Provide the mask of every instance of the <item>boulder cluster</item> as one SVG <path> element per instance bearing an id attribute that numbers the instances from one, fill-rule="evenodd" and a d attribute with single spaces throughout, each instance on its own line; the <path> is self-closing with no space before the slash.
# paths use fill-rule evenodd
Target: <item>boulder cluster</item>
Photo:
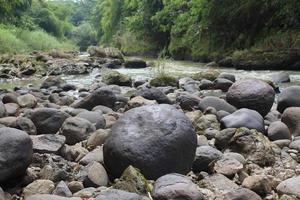
<path id="1" fill-rule="evenodd" d="M 221 73 L 215 70 L 200 72 L 193 77 L 157 79 L 151 85 L 152 80 L 137 80 L 115 71 L 102 72 L 89 87 L 82 88 L 66 83 L 58 76 L 50 76 L 44 80 L 40 87 L 20 87 L 13 90 L 2 90 L 0 96 L 0 199 L 51 200 L 78 200 L 82 199 L 109 200 L 222 200 L 299 199 L 300 193 L 300 86 L 293 86 L 282 89 L 280 93 L 276 93 L 272 84 L 265 81 L 254 79 L 236 80 L 234 75 Z M 132 68 L 147 67 L 141 59 L 121 64 Z M 96 56 L 107 54 L 115 56 L 110 50 L 103 51 L 91 48 L 90 54 Z"/>

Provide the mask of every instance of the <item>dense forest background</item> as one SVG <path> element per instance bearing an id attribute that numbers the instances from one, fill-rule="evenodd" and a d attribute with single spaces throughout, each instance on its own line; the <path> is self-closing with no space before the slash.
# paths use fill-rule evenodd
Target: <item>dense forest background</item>
<path id="1" fill-rule="evenodd" d="M 137 55 L 135 54 L 170 56 L 177 59 L 201 60 L 221 57 L 231 54 L 243 57 L 245 52 L 268 52 L 287 51 L 291 49 L 300 47 L 300 0 L 294 0 L 80 0 L 76 1 L 68 0 L 55 0 L 51 1 L 41 0 L 0 0 L 0 53 L 10 53 L 29 52 L 35 50 L 41 50 L 45 51 L 53 49 L 70 50 L 86 50 L 89 45 L 114 46 L 119 48 L 128 55 Z"/>

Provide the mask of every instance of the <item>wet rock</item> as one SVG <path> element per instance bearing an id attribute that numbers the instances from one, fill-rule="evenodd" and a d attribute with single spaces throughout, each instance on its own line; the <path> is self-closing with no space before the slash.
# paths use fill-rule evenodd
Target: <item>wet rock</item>
<path id="1" fill-rule="evenodd" d="M 284 89 L 278 96 L 278 103 L 277 110 L 281 113 L 283 113 L 286 108 L 291 107 L 300 107 L 300 100 L 299 102 L 300 96 L 300 86 L 291 86 L 289 87 Z"/>
<path id="2" fill-rule="evenodd" d="M 0 182 L 3 182 L 16 179 L 21 176 L 25 174 L 27 168 L 31 162 L 32 152 L 32 142 L 30 138 L 26 132 L 11 128 L 0 128 L 0 155 L 1 159 L 0 164 Z"/>
<path id="3" fill-rule="evenodd" d="M 257 112 L 256 111 L 244 108 L 236 111 L 233 113 L 221 119 L 221 123 L 222 127 L 227 128 L 236 128 L 245 127 L 251 129 L 255 129 L 263 133 L 265 132 L 264 121 L 263 117 Z"/>
<path id="4" fill-rule="evenodd" d="M 63 123 L 69 116 L 68 114 L 59 110 L 51 108 L 37 108 L 32 111 L 32 112 L 29 117 L 32 121 L 36 127 L 38 135 L 39 134 L 54 134 L 58 132 Z"/>
<path id="5" fill-rule="evenodd" d="M 286 111 L 283 112 L 281 121 L 285 124 L 286 124 L 289 129 L 291 134 L 295 136 L 299 136 L 300 134 L 300 107 L 290 107 L 284 110 Z"/>
<path id="6" fill-rule="evenodd" d="M 37 180 L 33 182 L 25 187 L 23 191 L 23 194 L 25 197 L 26 198 L 32 195 L 37 194 L 51 194 L 55 188 L 55 186 L 53 182 L 49 180 Z"/>
<path id="7" fill-rule="evenodd" d="M 218 150 L 210 146 L 199 146 L 201 147 L 197 147 L 195 157 L 192 168 L 194 172 L 199 172 L 204 171 L 209 172 L 213 165 L 216 161 L 222 158 L 223 154 Z"/>
<path id="8" fill-rule="evenodd" d="M 225 200 L 261 200 L 261 197 L 254 192 L 246 188 L 239 188 L 234 190 L 233 190 L 226 193 L 223 198 Z"/>
<path id="9" fill-rule="evenodd" d="M 132 109 L 123 115 L 112 128 L 110 137 L 106 141 L 104 145 L 104 158 L 105 164 L 108 169 L 109 173 L 115 177 L 119 177 L 124 170 L 130 165 L 140 169 L 145 176 L 150 179 L 155 179 L 169 172 L 186 173 L 190 170 L 194 157 L 195 150 L 197 145 L 197 140 L 196 135 L 190 122 L 183 113 L 172 106 L 168 105 L 155 105 L 151 106 L 145 106 Z"/>
<path id="10" fill-rule="evenodd" d="M 37 134 L 37 130 L 34 124 L 29 118 L 25 117 L 18 117 L 16 123 L 16 128 L 24 131 L 30 135 L 35 135 Z"/>
<path id="11" fill-rule="evenodd" d="M 39 153 L 52 153 L 56 154 L 60 152 L 59 151 L 63 146 L 65 144 L 66 138 L 63 136 L 61 135 L 48 134 L 44 135 L 30 136 L 31 139 L 33 143 L 33 151 Z"/>
<path id="12" fill-rule="evenodd" d="M 294 195 L 298 198 L 300 198 L 300 176 L 298 176 L 296 177 L 290 178 L 283 181 L 278 185 L 276 189 L 279 193 L 284 194 Z"/>
<path id="13" fill-rule="evenodd" d="M 129 60 L 125 61 L 125 64 L 124 64 L 126 68 L 145 68 L 147 67 L 147 63 L 144 61 L 140 59 L 131 59 L 133 60 Z"/>
<path id="14" fill-rule="evenodd" d="M 283 123 L 279 121 L 278 121 L 271 123 L 269 127 L 268 128 L 268 138 L 272 141 L 286 139 L 291 139 L 291 136 L 289 128 Z"/>
<path id="15" fill-rule="evenodd" d="M 107 84 L 110 85 L 129 86 L 133 85 L 132 84 L 132 79 L 128 76 L 120 73 L 116 71 L 111 70 L 103 75 L 102 76 L 102 81 Z"/>
<path id="16" fill-rule="evenodd" d="M 92 110 L 95 106 L 101 105 L 106 106 L 110 108 L 113 108 L 115 103 L 117 100 L 117 98 L 115 94 L 110 90 L 106 89 L 101 89 L 101 88 L 94 91 L 88 96 L 83 99 L 74 105 L 72 106 L 75 108 L 83 108 L 88 110 Z"/>
<path id="17" fill-rule="evenodd" d="M 106 123 L 105 119 L 101 113 L 100 112 L 88 111 L 82 111 L 84 112 L 80 112 L 76 117 L 77 117 L 88 120 L 90 122 L 94 125 L 96 129 L 106 128 L 104 127 L 106 127 Z"/>
<path id="18" fill-rule="evenodd" d="M 71 117 L 67 119 L 66 119 L 61 128 L 60 133 L 61 134 L 66 137 L 66 144 L 73 145 L 77 143 L 87 139 L 90 134 L 95 131 L 95 127 L 87 120 L 82 118 L 76 117 Z"/>
<path id="19" fill-rule="evenodd" d="M 45 89 L 55 86 L 59 87 L 65 82 L 60 78 L 62 77 L 56 76 L 51 76 L 47 78 L 46 78 L 41 85 L 41 88 L 47 88 Z"/>
<path id="20" fill-rule="evenodd" d="M 230 87 L 226 95 L 226 100 L 231 104 L 237 108 L 246 108 L 250 109 L 255 110 L 261 114 L 263 116 L 267 115 L 271 108 L 273 104 L 275 96 L 275 92 L 272 87 L 268 84 L 262 81 L 254 79 L 250 79 L 246 80 L 242 80 L 235 83 Z"/>
<path id="21" fill-rule="evenodd" d="M 159 103 L 161 104 L 162 103 L 171 104 L 171 102 L 170 100 L 163 92 L 156 88 L 145 88 L 141 89 L 136 92 L 136 96 L 141 96 L 147 99 L 151 100 L 155 100 Z"/>
<path id="22" fill-rule="evenodd" d="M 184 176 L 179 174 L 168 174 L 163 176 L 156 180 L 152 194 L 154 200 L 176 199 L 181 199 L 198 200 L 202 200 L 205 198 L 199 190 L 196 184 L 194 184 L 191 180 Z"/>
<path id="23" fill-rule="evenodd" d="M 66 197 L 72 197 L 72 193 L 65 182 L 64 181 L 60 181 L 62 182 L 59 182 L 53 192 L 54 196 L 55 195 Z"/>
<path id="24" fill-rule="evenodd" d="M 236 108 L 228 103 L 224 100 L 220 98 L 211 96 L 208 96 L 204 98 L 200 101 L 199 108 L 203 111 L 205 111 L 208 107 L 212 107 L 216 109 L 218 111 L 222 110 L 228 112 L 228 113 L 232 113 L 236 111 Z"/>
<path id="25" fill-rule="evenodd" d="M 145 199 L 141 196 L 135 193 L 132 193 L 120 190 L 113 189 L 110 189 L 103 191 L 97 196 L 95 200 L 103 200 L 101 199 L 110 200 L 141 200 Z"/>

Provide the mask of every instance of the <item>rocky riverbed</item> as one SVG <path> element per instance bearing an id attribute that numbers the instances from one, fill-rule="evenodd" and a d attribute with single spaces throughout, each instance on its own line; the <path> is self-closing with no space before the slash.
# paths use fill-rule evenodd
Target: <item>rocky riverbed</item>
<path id="1" fill-rule="evenodd" d="M 2 78 L 25 77 L 45 78 L 36 84 L 1 90 L 0 117 L 0 199 L 57 200 L 103 199 L 108 200 L 152 200 L 183 199 L 190 200 L 215 199 L 219 200 L 300 199 L 300 194 L 300 86 L 287 84 L 283 90 L 275 85 L 291 81 L 288 73 L 277 73 L 273 75 L 273 82 L 244 77 L 238 77 L 229 73 L 222 73 L 218 70 L 202 70 L 190 76 L 178 77 L 167 76 L 141 79 L 122 74 L 118 68 L 123 66 L 127 69 L 145 68 L 150 64 L 138 59 L 126 61 L 112 50 L 90 49 L 90 56 L 67 55 L 42 55 L 49 58 L 37 63 L 30 61 L 34 73 L 25 75 L 20 63 L 2 60 L 2 69 L 10 63 L 12 67 L 2 71 Z M 100 75 L 94 77 L 93 83 L 81 86 L 64 81 L 61 76 L 88 73 L 97 67 Z M 41 53 L 35 53 L 30 59 L 37 60 Z M 69 64 L 61 64 L 62 59 Z"/>

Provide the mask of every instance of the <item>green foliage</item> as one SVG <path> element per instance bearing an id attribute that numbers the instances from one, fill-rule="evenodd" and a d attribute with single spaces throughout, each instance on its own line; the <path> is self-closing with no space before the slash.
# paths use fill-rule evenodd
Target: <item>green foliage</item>
<path id="1" fill-rule="evenodd" d="M 97 36 L 96 32 L 93 28 L 89 23 L 84 23 L 75 28 L 73 32 L 73 36 L 76 43 L 80 48 L 80 50 L 87 50 L 88 47 L 97 44 Z"/>

